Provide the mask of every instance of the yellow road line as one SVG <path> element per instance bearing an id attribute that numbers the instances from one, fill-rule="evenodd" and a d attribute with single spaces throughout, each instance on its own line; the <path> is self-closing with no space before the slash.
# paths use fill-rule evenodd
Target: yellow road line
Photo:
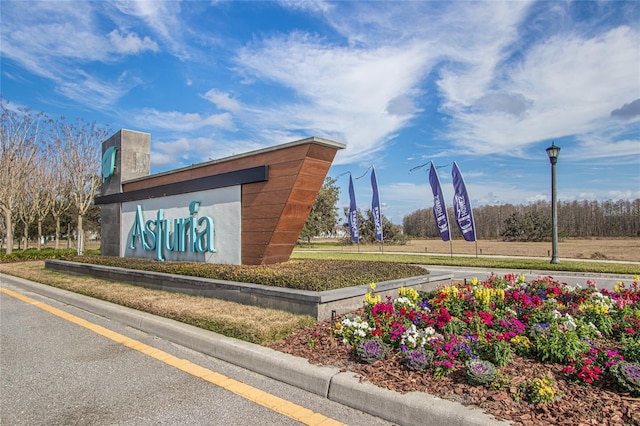
<path id="1" fill-rule="evenodd" d="M 301 406 L 258 389 L 203 367 L 184 359 L 179 358 L 136 340 L 110 330 L 106 328 L 90 322 L 46 304 L 42 303 L 16 292 L 0 287 L 1 292 L 27 303 L 89 330 L 93 332 L 174 367 L 178 369 L 215 385 L 274 411 L 307 425 L 314 426 L 336 426 L 344 424 Z"/>

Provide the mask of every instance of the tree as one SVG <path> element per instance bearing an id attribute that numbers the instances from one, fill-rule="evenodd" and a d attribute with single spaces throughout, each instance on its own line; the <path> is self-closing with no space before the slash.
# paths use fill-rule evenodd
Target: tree
<path id="1" fill-rule="evenodd" d="M 88 123 L 80 118 L 73 123 L 69 123 L 62 117 L 55 125 L 55 144 L 57 148 L 60 161 L 68 187 L 70 200 L 77 212 L 77 254 L 82 255 L 84 251 L 84 239 L 83 218 L 93 201 L 100 187 L 100 159 L 101 143 L 108 135 L 108 129 L 99 127 L 95 122 Z"/>
<path id="2" fill-rule="evenodd" d="M 54 239 L 55 241 L 55 249 L 60 249 L 61 222 L 61 218 L 69 209 L 71 205 L 71 198 L 69 194 L 70 186 L 63 167 L 62 166 L 61 156 L 57 148 L 49 150 L 49 158 L 51 167 L 50 188 L 51 201 L 50 210 L 52 216 L 55 223 Z"/>
<path id="3" fill-rule="evenodd" d="M 51 163 L 47 161 L 46 157 L 39 156 L 32 174 L 33 184 L 30 190 L 32 193 L 33 206 L 36 218 L 37 228 L 37 238 L 36 247 L 40 251 L 43 238 L 43 223 L 45 219 L 49 214 L 52 208 L 55 195 L 52 190 L 53 186 L 53 177 L 55 172 Z"/>
<path id="4" fill-rule="evenodd" d="M 366 209 L 364 216 L 359 208 L 357 210 L 360 242 L 364 244 L 372 244 L 377 242 L 372 217 L 371 209 Z M 405 242 L 401 231 L 402 226 L 395 225 L 382 214 L 383 236 L 384 242 L 396 243 Z M 345 216 L 348 216 L 348 208 L 344 208 L 344 212 Z M 345 238 L 351 243 L 351 238 L 349 235 Z"/>
<path id="5" fill-rule="evenodd" d="M 310 213 L 300 234 L 300 237 L 306 239 L 309 243 L 311 238 L 324 234 L 328 235 L 334 232 L 338 217 L 336 204 L 338 202 L 340 190 L 336 185 L 336 179 L 327 177 L 317 196 Z"/>
<path id="6" fill-rule="evenodd" d="M 32 168 L 34 157 L 38 149 L 38 138 L 43 115 L 33 115 L 30 110 L 22 108 L 14 109 L 0 97 L 1 122 L 0 127 L 0 208 L 3 217 L 7 242 L 6 253 L 10 254 L 13 249 L 13 217 L 26 180 Z"/>
<path id="7" fill-rule="evenodd" d="M 16 204 L 16 210 L 18 219 L 23 225 L 23 232 L 24 250 L 28 249 L 29 234 L 28 229 L 33 222 L 37 207 L 38 200 L 34 198 L 35 192 L 33 189 L 36 182 L 35 174 L 32 172 L 27 174 L 26 177 L 22 183 L 22 188 Z M 38 168 L 34 161 L 33 169 Z"/>

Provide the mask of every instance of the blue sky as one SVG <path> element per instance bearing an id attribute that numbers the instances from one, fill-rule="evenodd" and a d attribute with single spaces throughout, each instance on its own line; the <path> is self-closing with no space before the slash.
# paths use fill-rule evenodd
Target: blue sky
<path id="1" fill-rule="evenodd" d="M 349 170 L 356 178 L 375 165 L 384 215 L 396 223 L 415 210 L 433 206 L 427 168 L 409 172 L 413 167 L 435 161 L 449 208 L 452 200 L 451 163 L 455 160 L 463 173 L 473 206 L 508 203 L 519 204 L 550 199 L 550 166 L 545 149 L 554 141 L 561 149 L 557 170 L 559 200 L 640 199 L 640 2 L 526 2 L 343 1 L 339 2 L 111 1 L 1 1 L 1 92 L 3 100 L 57 117 L 80 118 L 110 126 L 113 131 L 124 128 L 151 133 L 152 173 L 314 136 L 328 138 L 348 145 L 337 156 L 328 176 L 336 177 Z M 369 178 L 354 180 L 358 206 L 366 210 L 372 200 Z M 337 178 L 341 191 L 340 207 L 348 206 L 348 176 Z"/>

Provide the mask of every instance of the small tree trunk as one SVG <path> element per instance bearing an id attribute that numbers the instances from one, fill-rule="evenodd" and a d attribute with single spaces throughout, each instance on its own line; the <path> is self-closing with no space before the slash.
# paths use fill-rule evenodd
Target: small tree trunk
<path id="1" fill-rule="evenodd" d="M 57 216 L 55 218 L 56 223 L 55 240 L 55 249 L 58 250 L 59 248 L 59 238 L 61 229 L 60 222 L 60 218 L 61 217 Z"/>
<path id="2" fill-rule="evenodd" d="M 27 250 L 28 248 L 28 225 L 25 221 L 23 231 L 24 245 L 24 249 Z"/>
<path id="3" fill-rule="evenodd" d="M 13 225 L 11 219 L 11 211 L 7 209 L 3 209 L 5 218 L 6 232 L 6 240 L 7 238 L 6 247 L 6 254 L 11 254 L 13 249 Z"/>
<path id="4" fill-rule="evenodd" d="M 77 255 L 83 255 L 84 249 L 84 236 L 82 219 L 83 219 L 82 215 L 78 215 L 77 232 Z"/>
<path id="5" fill-rule="evenodd" d="M 37 246 L 37 250 L 41 250 L 42 236 L 42 219 L 40 218 L 39 217 L 37 225 L 38 227 L 38 235 Z"/>

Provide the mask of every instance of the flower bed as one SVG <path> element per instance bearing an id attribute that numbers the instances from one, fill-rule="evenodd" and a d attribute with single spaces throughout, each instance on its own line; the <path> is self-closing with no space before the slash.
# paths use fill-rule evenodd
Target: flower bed
<path id="1" fill-rule="evenodd" d="M 410 384 L 428 381 L 430 376 L 455 389 L 460 401 L 465 402 L 464 394 L 478 394 L 471 388 L 482 388 L 493 395 L 489 399 L 511 407 L 512 415 L 500 415 L 500 410 L 496 411 L 498 417 L 520 420 L 534 419 L 530 413 L 522 412 L 523 418 L 513 416 L 513 406 L 525 411 L 529 406 L 540 415 L 535 418 L 549 422 L 558 421 L 558 413 L 550 413 L 549 407 L 571 406 L 582 387 L 584 395 L 595 392 L 616 396 L 620 409 L 602 409 L 602 413 L 592 413 L 586 418 L 574 418 L 568 423 L 597 420 L 597 424 L 640 424 L 640 290 L 637 277 L 629 286 L 619 283 L 612 291 L 598 290 L 594 281 L 589 281 L 586 288 L 572 287 L 548 277 L 529 282 L 522 277 L 508 275 L 502 278 L 492 276 L 483 282 L 474 279 L 467 285 L 449 286 L 432 293 L 418 292 L 409 288 L 401 289 L 398 299 L 381 301 L 372 288 L 365 298 L 365 308 L 357 313 L 346 315 L 334 324 L 333 333 L 349 348 L 353 360 L 372 364 L 356 371 L 375 376 L 375 366 L 409 382 L 397 388 L 414 389 Z M 590 406 L 581 410 L 590 413 Z"/>

